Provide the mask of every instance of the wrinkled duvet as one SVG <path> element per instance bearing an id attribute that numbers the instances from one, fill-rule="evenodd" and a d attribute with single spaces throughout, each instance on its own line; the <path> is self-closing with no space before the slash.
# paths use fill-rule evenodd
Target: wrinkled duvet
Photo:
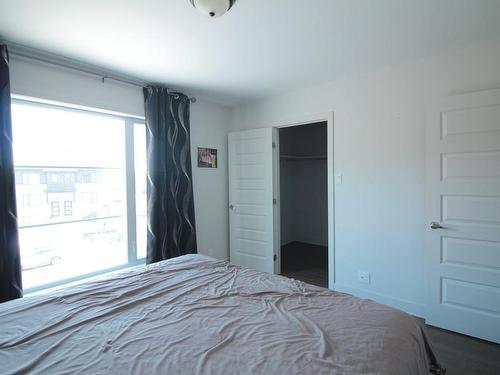
<path id="1" fill-rule="evenodd" d="M 151 265 L 137 267 L 114 273 L 96 280 L 47 294 L 25 298 L 0 304 L 0 374 L 34 373 L 45 374 L 376 374 L 391 375 L 428 374 L 431 368 L 437 368 L 434 357 L 419 326 L 414 318 L 402 312 L 371 301 L 313 286 L 280 276 L 258 272 L 200 255 L 189 255 Z"/>

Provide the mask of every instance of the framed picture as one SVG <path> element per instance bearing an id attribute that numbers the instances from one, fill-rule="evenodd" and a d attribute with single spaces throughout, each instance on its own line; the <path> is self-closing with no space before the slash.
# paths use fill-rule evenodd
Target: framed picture
<path id="1" fill-rule="evenodd" d="M 217 149 L 198 147 L 198 168 L 217 168 L 218 163 L 217 158 Z"/>

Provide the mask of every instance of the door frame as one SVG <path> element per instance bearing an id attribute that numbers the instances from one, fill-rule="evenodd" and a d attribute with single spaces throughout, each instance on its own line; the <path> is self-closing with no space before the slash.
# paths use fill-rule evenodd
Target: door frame
<path id="1" fill-rule="evenodd" d="M 328 289 L 334 289 L 335 279 L 335 218 L 334 209 L 335 205 L 334 170 L 334 112 L 325 112 L 327 113 L 313 114 L 289 120 L 277 121 L 267 126 L 273 127 L 273 139 L 276 144 L 273 155 L 273 182 L 274 196 L 276 200 L 274 207 L 274 227 L 275 237 L 274 242 L 275 254 L 278 256 L 275 264 L 275 273 L 280 273 L 281 263 L 281 234 L 280 211 L 280 187 L 279 180 L 280 173 L 278 128 L 292 127 L 320 122 L 326 122 L 327 126 L 327 191 L 328 213 Z"/>

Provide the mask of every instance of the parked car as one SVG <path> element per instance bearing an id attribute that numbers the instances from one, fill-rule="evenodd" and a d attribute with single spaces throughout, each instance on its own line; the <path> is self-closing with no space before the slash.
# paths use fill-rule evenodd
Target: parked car
<path id="1" fill-rule="evenodd" d="M 22 269 L 27 270 L 52 265 L 59 263 L 62 259 L 56 250 L 48 247 L 36 247 L 22 253 Z"/>
<path id="2" fill-rule="evenodd" d="M 96 230 L 91 232 L 84 233 L 82 237 L 86 240 L 95 241 L 102 241 L 104 240 L 110 243 L 120 242 L 123 240 L 123 236 L 117 228 L 111 227 L 101 227 Z"/>

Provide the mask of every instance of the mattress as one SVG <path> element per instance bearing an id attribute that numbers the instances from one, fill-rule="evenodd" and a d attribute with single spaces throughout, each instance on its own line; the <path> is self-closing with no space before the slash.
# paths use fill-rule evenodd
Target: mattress
<path id="1" fill-rule="evenodd" d="M 150 265 L 131 268 L 82 284 L 47 294 L 20 299 L 0 304 L 0 370 L 2 374 L 167 374 L 395 374 L 426 374 L 439 368 L 420 327 L 414 318 L 400 311 L 376 303 L 276 275 L 266 274 L 200 255 L 189 255 Z"/>

